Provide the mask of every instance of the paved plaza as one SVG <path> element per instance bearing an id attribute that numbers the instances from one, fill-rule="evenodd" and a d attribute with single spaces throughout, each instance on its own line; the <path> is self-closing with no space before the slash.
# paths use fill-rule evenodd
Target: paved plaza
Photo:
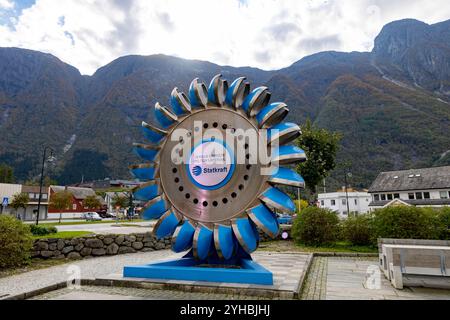
<path id="1" fill-rule="evenodd" d="M 406 288 L 403 290 L 398 290 L 392 287 L 390 283 L 378 269 L 378 258 L 372 258 L 329 257 L 315 257 L 312 264 L 304 285 L 300 298 L 306 300 L 450 300 L 450 290 L 444 290 L 424 288 Z"/>
<path id="2" fill-rule="evenodd" d="M 232 300 L 239 299 L 288 299 L 321 300 L 435 300 L 450 299 L 450 290 L 443 290 L 420 288 L 408 288 L 396 291 L 378 270 L 377 258 L 359 257 L 318 257 L 312 258 L 310 254 L 258 252 L 253 255 L 254 259 L 274 273 L 274 286 L 259 286 L 253 285 L 159 280 L 125 279 L 120 276 L 124 265 L 146 264 L 150 262 L 182 257 L 184 254 L 176 254 L 168 250 L 157 251 L 88 259 L 33 271 L 0 279 L 0 297 L 4 298 L 39 289 L 67 281 L 74 271 L 79 273 L 80 278 L 100 283 L 94 285 L 87 283 L 76 289 L 62 288 L 35 296 L 31 299 L 87 300 L 92 299 L 110 300 L 145 299 L 180 299 L 195 300 L 218 299 Z M 106 279 L 129 282 L 126 286 L 115 286 L 112 282 L 106 285 L 100 282 Z M 259 289 L 271 294 L 255 295 Z M 308 261 L 311 261 L 309 271 L 306 275 Z M 163 284 L 159 288 L 147 284 Z M 299 289 L 304 278 L 303 289 Z M 144 286 L 133 285 L 133 281 Z M 301 294 L 296 297 L 296 290 Z"/>

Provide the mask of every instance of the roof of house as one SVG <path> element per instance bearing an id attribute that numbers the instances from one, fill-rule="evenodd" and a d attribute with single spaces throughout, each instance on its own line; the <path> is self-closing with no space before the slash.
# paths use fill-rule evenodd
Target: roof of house
<path id="1" fill-rule="evenodd" d="M 380 192 L 405 191 L 414 190 L 445 189 L 450 188 L 450 166 L 445 166 L 443 167 L 438 167 L 419 169 L 414 169 L 401 171 L 383 172 L 379 174 L 369 189 L 369 193 Z"/>
<path id="2" fill-rule="evenodd" d="M 22 185 L 22 192 L 25 193 L 39 193 L 40 191 L 40 186 L 32 186 Z M 48 187 L 43 186 L 42 188 L 42 192 L 40 193 L 44 194 L 48 193 Z"/>
<path id="3" fill-rule="evenodd" d="M 71 187 L 67 187 L 67 192 L 68 191 L 72 194 L 75 199 L 80 199 L 82 200 L 89 196 L 96 196 L 96 194 L 94 190 L 90 188 Z M 51 186 L 52 189 L 56 192 L 60 192 L 65 190 L 66 188 L 65 186 Z"/>
<path id="4" fill-rule="evenodd" d="M 369 207 L 384 207 L 390 205 L 391 203 L 398 202 L 402 202 L 409 205 L 414 206 L 441 206 L 450 205 L 450 199 L 430 199 L 414 200 L 394 199 L 395 200 L 381 201 L 372 201 L 369 205 Z"/>

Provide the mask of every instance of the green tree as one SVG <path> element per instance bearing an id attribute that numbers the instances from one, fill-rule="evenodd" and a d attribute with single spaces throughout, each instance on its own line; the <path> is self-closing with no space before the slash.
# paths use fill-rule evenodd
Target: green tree
<path id="1" fill-rule="evenodd" d="M 0 164 L 0 183 L 14 183 L 15 179 L 13 169 L 12 167 L 5 164 Z"/>
<path id="2" fill-rule="evenodd" d="M 113 199 L 112 204 L 116 209 L 116 215 L 118 219 L 119 217 L 119 212 L 118 212 L 120 209 L 125 208 L 128 206 L 129 201 L 128 197 L 117 195 L 119 194 L 116 194 Z"/>
<path id="3" fill-rule="evenodd" d="M 28 194 L 24 193 L 18 193 L 13 196 L 10 206 L 16 211 L 16 216 L 19 208 L 23 208 L 25 212 L 26 207 L 30 200 Z"/>
<path id="4" fill-rule="evenodd" d="M 45 176 L 43 180 L 43 186 L 48 187 L 51 185 L 58 185 L 58 182 L 55 180 L 47 176 Z M 40 181 L 34 180 L 27 180 L 24 184 L 28 186 L 38 186 L 40 185 Z"/>
<path id="5" fill-rule="evenodd" d="M 339 147 L 339 143 L 342 137 L 341 133 L 333 133 L 315 126 L 308 119 L 302 127 L 302 134 L 297 141 L 297 145 L 305 151 L 307 157 L 307 161 L 298 165 L 297 170 L 302 176 L 308 189 L 313 193 L 315 193 L 317 185 L 328 175 L 330 171 L 334 169 L 336 165 L 336 155 Z"/>
<path id="6" fill-rule="evenodd" d="M 94 195 L 89 195 L 91 196 L 87 196 L 83 201 L 83 206 L 86 207 L 91 210 L 100 208 L 102 205 L 101 201 L 99 200 L 98 196 Z"/>
<path id="7" fill-rule="evenodd" d="M 69 191 L 65 190 L 63 190 L 65 191 L 57 192 L 51 195 L 49 206 L 54 210 L 58 210 L 60 214 L 59 219 L 59 223 L 61 223 L 62 215 L 62 211 L 65 210 L 69 209 L 71 204 L 72 204 L 72 195 Z"/>

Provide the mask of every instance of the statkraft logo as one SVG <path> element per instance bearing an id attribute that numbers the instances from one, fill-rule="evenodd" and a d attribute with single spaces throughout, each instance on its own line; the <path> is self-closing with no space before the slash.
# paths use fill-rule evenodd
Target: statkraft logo
<path id="1" fill-rule="evenodd" d="M 192 174 L 195 176 L 200 176 L 202 173 L 202 168 L 200 166 L 196 166 L 192 168 Z"/>

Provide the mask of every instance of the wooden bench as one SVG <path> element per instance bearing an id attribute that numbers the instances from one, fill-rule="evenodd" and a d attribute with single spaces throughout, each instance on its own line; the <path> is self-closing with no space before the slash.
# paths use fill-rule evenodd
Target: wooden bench
<path id="1" fill-rule="evenodd" d="M 446 288 L 450 289 L 450 246 L 429 246 L 407 245 L 387 245 L 383 245 L 389 272 L 389 278 L 393 286 L 398 289 L 403 289 L 404 285 L 411 286 L 415 286 L 439 288 Z"/>

